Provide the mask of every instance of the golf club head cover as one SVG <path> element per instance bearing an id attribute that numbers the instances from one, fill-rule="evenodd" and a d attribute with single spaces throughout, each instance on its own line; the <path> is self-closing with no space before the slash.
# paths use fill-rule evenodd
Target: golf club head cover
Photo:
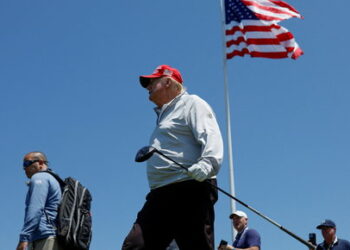
<path id="1" fill-rule="evenodd" d="M 201 182 L 205 180 L 209 177 L 210 171 L 209 171 L 205 168 L 203 168 L 197 165 L 192 165 L 194 166 L 189 167 L 187 172 L 189 176 L 198 181 Z"/>

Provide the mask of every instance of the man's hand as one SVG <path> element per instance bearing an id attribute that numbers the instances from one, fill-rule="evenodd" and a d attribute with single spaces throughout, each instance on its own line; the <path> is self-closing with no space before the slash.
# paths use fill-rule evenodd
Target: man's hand
<path id="1" fill-rule="evenodd" d="M 19 242 L 17 247 L 16 250 L 27 250 L 28 246 L 28 242 Z"/>
<path id="2" fill-rule="evenodd" d="M 207 170 L 195 165 L 194 165 L 188 168 L 188 175 L 192 177 L 194 179 L 201 182 L 207 179 L 208 178 L 208 174 Z"/>
<path id="3" fill-rule="evenodd" d="M 229 245 L 221 245 L 223 246 L 219 246 L 218 249 L 219 250 L 234 250 L 233 246 Z"/>

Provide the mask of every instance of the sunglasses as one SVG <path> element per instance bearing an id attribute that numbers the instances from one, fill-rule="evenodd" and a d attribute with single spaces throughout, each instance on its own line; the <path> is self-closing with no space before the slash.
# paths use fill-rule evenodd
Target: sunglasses
<path id="1" fill-rule="evenodd" d="M 24 169 L 30 166 L 34 163 L 36 162 L 40 162 L 40 160 L 25 160 L 23 163 L 23 167 Z"/>

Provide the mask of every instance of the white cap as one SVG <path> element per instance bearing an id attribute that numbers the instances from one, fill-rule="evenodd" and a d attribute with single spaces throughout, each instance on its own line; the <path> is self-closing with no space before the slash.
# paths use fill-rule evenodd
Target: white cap
<path id="1" fill-rule="evenodd" d="M 238 216 L 239 217 L 243 217 L 248 218 L 247 214 L 245 212 L 237 210 L 238 211 L 236 211 L 229 216 L 230 219 L 232 219 L 234 215 Z"/>

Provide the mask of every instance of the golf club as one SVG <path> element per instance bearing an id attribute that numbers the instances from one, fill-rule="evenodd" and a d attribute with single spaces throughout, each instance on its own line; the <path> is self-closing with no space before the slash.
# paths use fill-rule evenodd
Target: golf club
<path id="1" fill-rule="evenodd" d="M 213 187 L 227 196 L 231 198 L 252 211 L 263 218 L 279 228 L 306 246 L 311 249 L 316 249 L 316 246 L 296 235 L 268 217 L 262 214 L 258 211 L 227 192 L 219 187 L 209 182 L 206 183 L 208 183 Z M 143 162 L 149 159 L 155 153 L 157 153 L 167 159 L 171 161 L 180 167 L 188 171 L 188 169 L 179 163 L 169 157 L 165 155 L 157 149 L 151 146 L 146 146 L 142 148 L 137 152 L 135 159 L 136 162 Z"/>

